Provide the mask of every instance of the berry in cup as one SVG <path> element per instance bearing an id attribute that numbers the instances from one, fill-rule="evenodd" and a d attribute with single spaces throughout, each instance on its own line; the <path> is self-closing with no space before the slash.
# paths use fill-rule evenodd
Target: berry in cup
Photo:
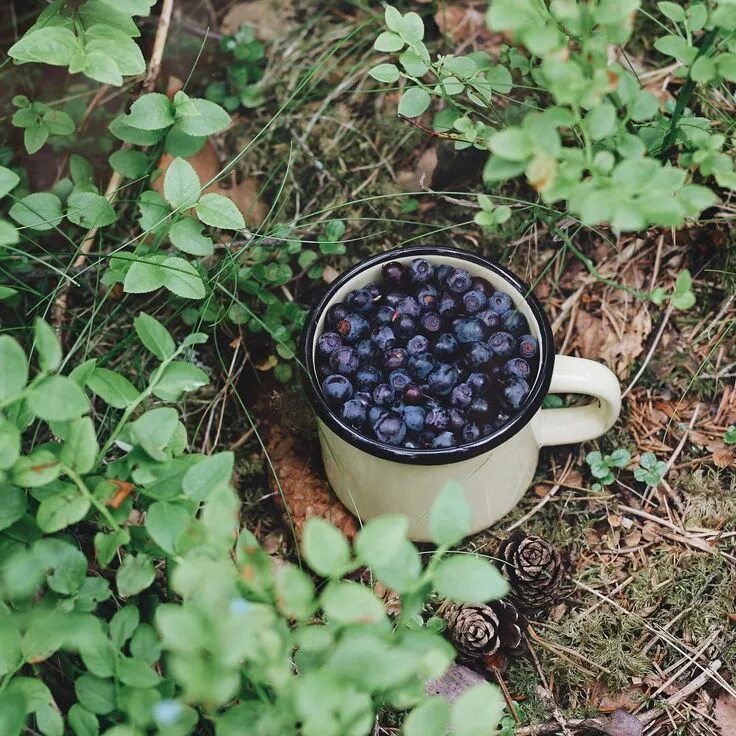
<path id="1" fill-rule="evenodd" d="M 524 407 L 538 369 L 539 347 L 526 318 L 507 292 L 496 290 L 485 278 L 472 276 L 468 270 L 417 258 L 407 263 L 393 261 L 383 265 L 381 281 L 350 291 L 343 300 L 327 309 L 324 332 L 317 338 L 315 353 L 323 394 L 332 411 L 345 423 L 364 436 L 390 446 L 414 449 L 447 449 L 477 441 L 502 427 Z"/>

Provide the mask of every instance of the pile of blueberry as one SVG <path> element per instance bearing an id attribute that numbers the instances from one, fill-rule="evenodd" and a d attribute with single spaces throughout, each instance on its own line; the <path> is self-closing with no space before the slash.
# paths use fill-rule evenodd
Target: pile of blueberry
<path id="1" fill-rule="evenodd" d="M 494 432 L 522 409 L 537 371 L 538 345 L 523 314 L 516 309 L 509 294 L 495 290 L 486 279 L 472 276 L 466 269 L 434 264 L 417 257 L 406 266 L 396 260 L 383 265 L 381 283 L 371 283 L 348 293 L 344 302 L 334 304 L 326 311 L 325 332 L 318 337 L 316 349 L 317 368 L 325 401 L 342 420 L 363 435 L 389 445 L 415 449 L 446 448 L 473 442 Z"/>

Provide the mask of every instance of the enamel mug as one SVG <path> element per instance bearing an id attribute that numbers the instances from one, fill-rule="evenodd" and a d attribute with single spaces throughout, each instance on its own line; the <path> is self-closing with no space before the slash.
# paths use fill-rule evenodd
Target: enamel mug
<path id="1" fill-rule="evenodd" d="M 336 279 L 309 317 L 302 339 L 302 357 L 306 370 L 308 395 L 317 415 L 321 451 L 328 482 L 344 505 L 362 521 L 384 514 L 402 514 L 409 518 L 409 537 L 416 541 L 429 541 L 429 512 L 434 501 L 448 481 L 459 482 L 471 511 L 472 533 L 478 532 L 502 518 L 517 505 L 533 479 L 541 447 L 583 442 L 600 436 L 615 423 L 621 408 L 621 390 L 615 375 L 604 365 L 587 359 L 555 355 L 551 327 L 541 305 L 530 289 L 508 270 L 472 253 L 441 246 L 427 246 L 390 251 L 360 262 Z M 407 263 L 422 256 L 435 265 L 444 264 L 467 269 L 472 275 L 486 278 L 496 289 L 508 293 L 529 322 L 530 331 L 539 341 L 538 369 L 524 407 L 509 422 L 488 436 L 453 448 L 422 450 L 388 446 L 358 433 L 332 413 L 323 396 L 316 370 L 315 343 L 324 330 L 325 312 L 332 304 L 343 301 L 350 291 L 381 279 L 381 268 L 389 260 Z M 567 408 L 540 408 L 547 393 L 584 394 L 594 399 L 586 405 Z"/>

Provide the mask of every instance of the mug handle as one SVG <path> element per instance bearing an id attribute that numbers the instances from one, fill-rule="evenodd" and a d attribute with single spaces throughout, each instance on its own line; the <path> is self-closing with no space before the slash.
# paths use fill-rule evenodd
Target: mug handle
<path id="1" fill-rule="evenodd" d="M 576 407 L 542 409 L 533 419 L 533 433 L 540 447 L 547 446 L 578 443 L 599 437 L 612 427 L 619 415 L 621 408 L 621 390 L 618 380 L 613 372 L 600 363 L 588 359 L 556 355 L 549 393 L 566 393 L 590 395 L 597 400 L 587 405 Z"/>

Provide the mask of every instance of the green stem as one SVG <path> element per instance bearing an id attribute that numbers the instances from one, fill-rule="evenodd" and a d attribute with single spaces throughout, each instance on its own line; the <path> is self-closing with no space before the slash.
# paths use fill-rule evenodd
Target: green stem
<path id="1" fill-rule="evenodd" d="M 122 529 L 114 519 L 105 505 L 89 490 L 81 477 L 71 468 L 67 466 L 63 466 L 64 472 L 75 484 L 80 491 L 97 509 L 111 527 L 117 532 L 122 532 Z"/>

